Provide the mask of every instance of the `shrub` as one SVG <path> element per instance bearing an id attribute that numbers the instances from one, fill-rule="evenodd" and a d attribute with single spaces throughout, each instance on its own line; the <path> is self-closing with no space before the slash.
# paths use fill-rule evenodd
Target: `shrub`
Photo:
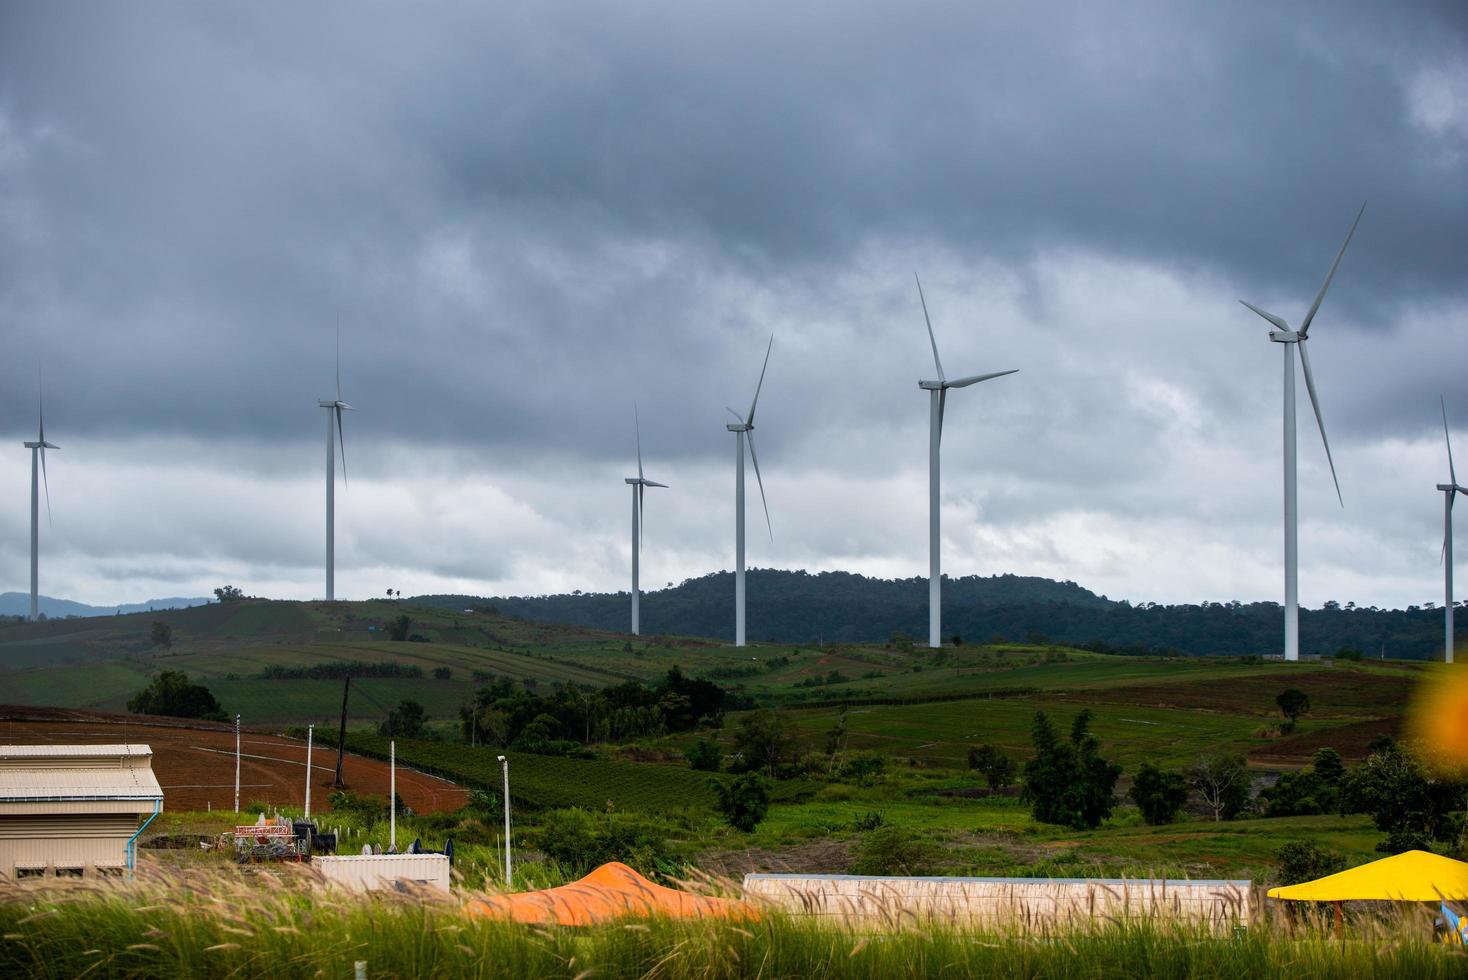
<path id="1" fill-rule="evenodd" d="M 1275 860 L 1278 879 L 1281 885 L 1290 885 L 1312 880 L 1340 871 L 1346 866 L 1344 857 L 1334 852 L 1322 848 L 1310 841 L 1294 841 L 1284 845 L 1276 852 Z"/>
<path id="2" fill-rule="evenodd" d="M 1181 773 L 1174 771 L 1165 771 L 1149 763 L 1144 763 L 1137 772 L 1128 795 L 1137 805 L 1145 822 L 1150 825 L 1159 825 L 1173 822 L 1187 801 L 1189 790 L 1186 779 Z"/>
<path id="3" fill-rule="evenodd" d="M 1312 770 L 1303 771 L 1282 773 L 1273 786 L 1261 791 L 1260 798 L 1265 804 L 1265 815 L 1272 817 L 1322 814 L 1333 810 L 1338 791 Z"/>
<path id="4" fill-rule="evenodd" d="M 722 751 L 717 742 L 711 739 L 700 739 L 684 751 L 685 756 L 692 769 L 700 771 L 715 772 L 720 770 L 722 763 Z"/>
<path id="5" fill-rule="evenodd" d="M 1428 841 L 1425 835 L 1417 831 L 1409 830 L 1395 830 L 1375 846 L 1375 850 L 1388 855 L 1393 855 L 1412 850 L 1428 850 Z"/>
<path id="6" fill-rule="evenodd" d="M 882 826 L 886 823 L 884 814 L 877 811 L 871 811 L 853 820 L 853 829 L 860 832 L 870 831 Z"/>
<path id="7" fill-rule="evenodd" d="M 859 847 L 856 858 L 851 868 L 851 873 L 861 875 L 888 875 L 921 876 L 931 874 L 936 856 L 934 847 L 905 828 L 893 825 L 881 825 L 867 833 Z"/>
<path id="8" fill-rule="evenodd" d="M 601 865 L 613 861 L 620 861 L 649 876 L 665 876 L 676 871 L 678 863 L 658 827 L 628 814 L 596 813 L 578 808 L 549 811 L 542 815 L 539 826 L 525 832 L 533 844 L 569 874 L 580 876 Z"/>
<path id="9" fill-rule="evenodd" d="M 738 777 L 727 785 L 717 780 L 709 780 L 717 796 L 717 807 L 729 824 L 737 829 L 749 833 L 766 817 L 769 805 L 769 785 L 763 777 L 756 773 L 747 773 Z"/>
<path id="10" fill-rule="evenodd" d="M 871 779 L 884 771 L 886 763 L 882 757 L 868 754 L 855 756 L 848 760 L 842 768 L 843 775 L 854 780 L 860 786 L 867 786 Z"/>
<path id="11" fill-rule="evenodd" d="M 435 667 L 432 672 L 434 679 L 442 681 L 447 681 L 452 679 L 453 672 L 451 668 L 446 666 Z"/>

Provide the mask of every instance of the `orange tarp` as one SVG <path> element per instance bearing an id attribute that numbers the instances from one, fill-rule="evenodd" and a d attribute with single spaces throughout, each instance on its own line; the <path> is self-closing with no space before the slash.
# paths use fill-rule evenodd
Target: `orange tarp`
<path id="1" fill-rule="evenodd" d="M 568 885 L 537 891 L 505 894 L 473 900 L 465 905 L 465 912 L 472 917 L 494 918 L 534 924 L 591 925 L 628 917 L 663 916 L 677 918 L 713 917 L 755 919 L 759 915 L 751 905 L 739 901 L 699 896 L 654 884 L 623 863 L 613 862 L 599 867 L 583 878 Z"/>

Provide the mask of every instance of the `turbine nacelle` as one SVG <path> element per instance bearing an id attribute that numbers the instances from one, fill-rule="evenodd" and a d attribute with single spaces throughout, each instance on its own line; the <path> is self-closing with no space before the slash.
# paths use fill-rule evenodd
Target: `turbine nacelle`
<path id="1" fill-rule="evenodd" d="M 44 441 L 28 441 L 23 443 L 23 447 L 31 449 L 47 449 L 60 450 L 60 446 Z"/>
<path id="2" fill-rule="evenodd" d="M 1289 330 L 1271 330 L 1268 335 L 1270 340 L 1277 343 L 1299 343 L 1303 339 L 1297 331 Z"/>
<path id="3" fill-rule="evenodd" d="M 317 402 L 319 407 L 348 411 L 356 410 L 352 406 L 339 400 L 321 400 Z"/>

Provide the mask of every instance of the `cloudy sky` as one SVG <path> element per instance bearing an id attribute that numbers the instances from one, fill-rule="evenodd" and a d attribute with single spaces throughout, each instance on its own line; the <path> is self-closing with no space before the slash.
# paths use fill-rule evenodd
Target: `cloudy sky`
<path id="1" fill-rule="evenodd" d="M 324 427 L 339 322 L 348 483 L 338 489 L 338 593 L 521 593 L 626 588 L 635 401 L 649 475 L 673 486 L 649 495 L 644 582 L 657 585 L 733 565 L 732 439 L 724 406 L 747 407 L 770 333 L 776 335 L 756 430 L 775 538 L 751 523 L 751 565 L 925 575 L 927 399 L 915 383 L 933 370 L 912 274 L 921 273 L 947 373 L 1021 372 L 951 396 L 944 445 L 945 572 L 1044 574 L 1132 600 L 1279 599 L 1281 584 L 1281 351 L 1240 297 L 1298 321 L 1363 200 L 1367 213 L 1311 332 L 1311 355 L 1346 506 L 1340 507 L 1300 385 L 1301 599 L 1389 605 L 1441 600 L 1442 393 L 1468 466 L 1468 11 L 1462 3 L 669 3 L 7 4 L 0 11 L 0 401 L 0 591 L 27 589 L 29 454 L 18 443 L 34 436 L 38 364 L 44 368 L 52 525 L 42 524 L 42 592 L 101 604 L 238 585 L 253 593 L 308 599 L 322 594 Z"/>

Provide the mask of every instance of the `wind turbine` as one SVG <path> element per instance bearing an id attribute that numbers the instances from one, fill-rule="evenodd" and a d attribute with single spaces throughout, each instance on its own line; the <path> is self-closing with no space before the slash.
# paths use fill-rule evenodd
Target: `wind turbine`
<path id="1" fill-rule="evenodd" d="M 641 516 L 643 504 L 643 494 L 646 487 L 667 488 L 668 485 L 645 479 L 640 448 L 640 422 L 634 405 L 634 417 L 637 445 L 638 476 L 634 478 L 625 478 L 624 482 L 633 487 L 632 512 L 632 544 L 631 561 L 632 575 L 631 598 L 631 635 L 640 635 L 640 595 L 639 574 L 642 526 Z"/>
<path id="2" fill-rule="evenodd" d="M 355 409 L 341 400 L 339 330 L 338 332 L 336 363 L 336 397 L 332 400 L 319 400 L 318 406 L 327 409 L 326 501 L 326 599 L 331 602 L 334 598 L 334 470 L 337 449 L 336 442 L 340 438 L 343 480 L 346 481 L 346 469 L 342 412 Z"/>
<path id="3" fill-rule="evenodd" d="M 927 326 L 938 376 L 938 380 L 919 380 L 919 387 L 930 392 L 929 501 L 930 572 L 929 593 L 929 646 L 935 648 L 942 647 L 941 606 L 940 471 L 940 449 L 947 390 L 966 387 L 984 381 L 1016 373 L 1018 368 L 949 380 L 944 374 L 920 281 L 915 273 L 915 278 Z"/>
<path id="4" fill-rule="evenodd" d="M 1298 347 L 1304 377 L 1341 506 L 1343 502 L 1331 455 L 1308 356 L 1306 343 L 1310 326 L 1365 209 L 1364 202 L 1298 331 L 1292 330 L 1284 319 L 1241 300 L 1242 304 L 1276 328 L 1269 331 L 1269 339 L 1283 346 L 1284 410 L 1283 414 L 1285 595 L 1284 655 L 1287 662 L 1299 659 L 1298 610 L 1298 525 L 1295 379 L 1294 370 L 1294 348 Z"/>
<path id="5" fill-rule="evenodd" d="M 745 552 L 744 455 L 746 439 L 761 495 L 771 541 L 773 535 L 753 438 L 755 412 L 773 343 L 772 332 L 761 373 L 748 415 L 742 417 L 730 407 L 728 411 L 737 419 L 736 423 L 726 424 L 726 429 L 736 434 L 736 503 L 735 646 L 743 648 L 746 644 L 746 621 Z"/>
<path id="6" fill-rule="evenodd" d="M 51 506 L 49 500 L 49 483 L 46 477 L 45 450 L 61 448 L 45 440 L 44 428 L 43 395 L 38 381 L 38 437 L 36 441 L 27 441 L 22 444 L 31 451 L 32 459 L 30 512 L 30 580 L 29 621 L 37 621 L 39 616 L 39 587 L 38 565 L 39 543 L 39 486 L 44 483 L 48 521 L 48 525 L 51 520 Z M 38 460 L 40 480 L 38 484 Z"/>
<path id="7" fill-rule="evenodd" d="M 1450 473 L 1450 484 L 1437 484 L 1437 490 L 1444 492 L 1444 539 L 1442 555 L 1445 581 L 1445 663 L 1454 663 L 1454 622 L 1452 509 L 1457 493 L 1468 494 L 1468 489 L 1457 484 L 1444 400 L 1440 398 Z"/>

